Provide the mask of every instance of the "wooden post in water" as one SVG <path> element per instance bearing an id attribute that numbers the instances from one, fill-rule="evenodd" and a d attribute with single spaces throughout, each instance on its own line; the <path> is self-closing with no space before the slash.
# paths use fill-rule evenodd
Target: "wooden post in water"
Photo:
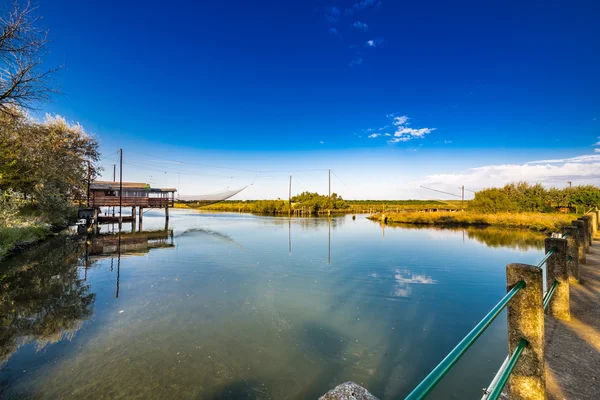
<path id="1" fill-rule="evenodd" d="M 542 269 L 533 265 L 519 264 L 508 264 L 506 268 L 507 284 L 507 293 L 520 281 L 524 281 L 526 286 L 517 293 L 508 304 L 507 310 L 509 354 L 513 354 L 522 338 L 527 340 L 528 344 L 525 348 L 509 379 L 508 397 L 512 399 L 542 400 L 546 399 L 546 387 L 544 349 L 545 342 L 544 335 L 543 284 L 543 276 Z"/>
<path id="2" fill-rule="evenodd" d="M 121 230 L 122 224 L 122 199 L 123 191 L 122 162 L 122 148 L 119 150 L 120 154 L 120 173 L 119 204 L 119 230 Z"/>
<path id="3" fill-rule="evenodd" d="M 87 206 L 89 209 L 90 205 L 90 187 L 91 181 L 90 183 L 91 177 L 91 167 L 89 159 L 87 162 Z"/>
<path id="4" fill-rule="evenodd" d="M 139 231 L 142 231 L 143 221 L 143 207 L 140 206 L 139 209 Z"/>

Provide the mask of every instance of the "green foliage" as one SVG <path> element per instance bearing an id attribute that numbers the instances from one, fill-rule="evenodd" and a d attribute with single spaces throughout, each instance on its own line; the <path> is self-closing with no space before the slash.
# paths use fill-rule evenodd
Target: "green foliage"
<path id="1" fill-rule="evenodd" d="M 469 209 L 484 213 L 503 212 L 513 212 L 517 210 L 518 206 L 503 189 L 493 188 L 485 189 L 476 193 L 475 197 L 469 204 Z"/>
<path id="2" fill-rule="evenodd" d="M 253 204 L 252 212 L 262 214 L 275 214 L 283 212 L 288 210 L 287 202 L 280 200 L 261 200 Z"/>
<path id="3" fill-rule="evenodd" d="M 85 251 L 85 242 L 75 241 L 65 237 L 57 237 L 28 252 L 15 256 L 0 266 L 0 368 L 21 344 L 34 340 L 38 349 L 67 337 L 72 337 L 83 321 L 92 315 L 95 295 L 90 292 L 90 288 L 79 276 L 80 257 Z"/>
<path id="4" fill-rule="evenodd" d="M 600 189 L 592 185 L 578 186 L 562 189 L 552 188 L 546 189 L 540 184 L 531 185 L 525 182 L 507 184 L 502 188 L 489 188 L 477 192 L 474 199 L 469 204 L 468 210 L 483 213 L 512 212 L 552 212 L 560 208 L 574 209 L 574 206 L 583 206 L 580 208 L 588 208 L 600 206 Z"/>
<path id="5" fill-rule="evenodd" d="M 68 123 L 64 118 L 47 116 L 43 122 L 35 122 L 23 112 L 16 109 L 14 115 L 0 114 L 0 192 L 5 198 L 9 192 L 13 202 L 18 200 L 35 206 L 41 213 L 42 218 L 46 221 L 55 224 L 63 224 L 73 212 L 73 201 L 84 197 L 86 191 L 89 160 L 91 179 L 95 177 L 98 171 L 96 164 L 99 160 L 98 145 L 97 141 L 88 135 L 79 124 Z"/>
<path id="6" fill-rule="evenodd" d="M 334 210 L 340 210 L 348 208 L 349 206 L 346 201 L 344 201 L 342 197 L 335 193 L 332 192 L 331 199 L 325 195 L 320 195 L 315 192 L 304 192 L 291 198 L 292 203 L 297 203 L 294 207 L 307 207 L 311 209 L 313 213 L 317 213 L 321 210 L 331 209 Z"/>

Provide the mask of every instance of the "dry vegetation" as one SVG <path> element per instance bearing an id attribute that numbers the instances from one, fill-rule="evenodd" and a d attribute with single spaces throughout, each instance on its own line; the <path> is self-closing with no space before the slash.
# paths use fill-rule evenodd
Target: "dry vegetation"
<path id="1" fill-rule="evenodd" d="M 525 228 L 537 231 L 550 231 L 559 230 L 568 224 L 579 217 L 575 214 L 543 213 L 504 213 L 486 214 L 470 212 L 403 212 L 404 213 L 377 214 L 370 217 L 370 219 L 379 220 L 385 218 L 387 223 L 397 223 L 431 225 L 466 226 L 476 225 L 483 226 L 494 226 L 514 228 Z"/>

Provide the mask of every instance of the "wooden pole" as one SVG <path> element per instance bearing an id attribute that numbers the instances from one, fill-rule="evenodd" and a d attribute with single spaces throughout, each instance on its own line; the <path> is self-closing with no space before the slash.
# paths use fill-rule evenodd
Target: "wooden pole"
<path id="1" fill-rule="evenodd" d="M 122 200 L 123 188 L 123 184 L 122 175 L 123 177 L 122 171 L 123 173 L 122 166 L 122 149 L 119 150 L 120 154 L 120 182 L 119 201 L 119 205 L 120 209 L 119 216 L 119 229 L 121 229 L 122 223 Z"/>
<path id="2" fill-rule="evenodd" d="M 113 164 L 113 181 L 111 182 L 116 182 L 116 164 Z M 115 215 L 115 207 L 113 204 L 112 211 L 112 217 L 116 216 Z"/>
<path id="3" fill-rule="evenodd" d="M 329 212 L 330 214 L 331 206 L 331 171 L 332 170 L 328 169 L 328 189 L 329 207 Z"/>
<path id="4" fill-rule="evenodd" d="M 87 164 L 87 207 L 90 207 L 90 187 L 91 173 L 91 169 L 90 162 L 88 159 Z"/>

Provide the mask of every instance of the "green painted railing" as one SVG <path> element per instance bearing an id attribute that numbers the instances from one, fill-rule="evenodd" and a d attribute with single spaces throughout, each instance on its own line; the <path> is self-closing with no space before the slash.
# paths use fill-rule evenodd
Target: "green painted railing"
<path id="1" fill-rule="evenodd" d="M 543 302 L 543 309 L 546 310 L 548 306 L 556 288 L 559 283 L 556 279 L 544 297 Z"/>
<path id="2" fill-rule="evenodd" d="M 497 400 L 500 396 L 504 387 L 507 383 L 508 379 L 519 359 L 522 353 L 525 348 L 529 343 L 526 339 L 522 338 L 519 343 L 517 347 L 511 356 L 507 365 L 507 366 L 502 373 L 496 385 L 490 393 L 487 400 Z"/>
<path id="3" fill-rule="evenodd" d="M 552 247 L 548 253 L 546 253 L 544 257 L 537 265 L 537 267 L 541 268 L 546 262 L 549 258 L 551 256 L 555 253 L 557 249 L 556 247 Z"/>
<path id="4" fill-rule="evenodd" d="M 506 306 L 511 299 L 522 289 L 526 286 L 524 281 L 519 281 L 494 307 L 461 341 L 432 371 L 405 399 L 410 400 L 422 399 L 426 397 L 428 393 L 432 390 L 452 367 L 489 326 Z"/>
<path id="5" fill-rule="evenodd" d="M 406 398 L 406 400 L 412 400 L 423 399 L 430 393 L 446 374 L 470 347 L 489 326 L 517 293 L 526 286 L 524 281 L 519 281 L 494 307 L 459 343 L 427 376 Z M 497 383 L 488 396 L 488 400 L 492 399 L 494 400 L 498 399 L 511 373 L 528 343 L 526 339 L 522 338 L 514 352 L 509 359 L 507 366 L 501 374 Z M 556 280 L 544 297 L 543 302 L 544 311 L 547 308 L 558 283 Z M 553 254 L 558 250 L 553 246 L 536 266 L 541 268 Z M 564 239 L 568 237 L 568 234 L 561 237 Z"/>

